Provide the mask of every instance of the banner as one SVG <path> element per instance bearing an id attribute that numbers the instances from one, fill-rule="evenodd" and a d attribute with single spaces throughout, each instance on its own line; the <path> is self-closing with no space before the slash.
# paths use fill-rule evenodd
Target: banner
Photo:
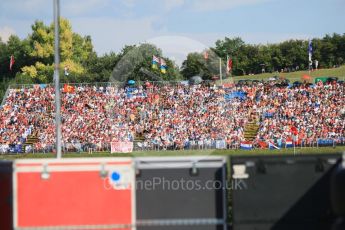
<path id="1" fill-rule="evenodd" d="M 229 74 L 231 72 L 232 68 L 233 62 L 231 58 L 230 59 L 228 55 L 227 58 L 227 63 L 226 67 L 227 67 L 226 69 L 226 73 Z"/>
<path id="2" fill-rule="evenodd" d="M 247 141 L 243 141 L 242 143 L 241 141 L 240 148 L 240 149 L 247 150 L 251 150 L 253 148 L 252 143 L 253 142 Z"/>
<path id="3" fill-rule="evenodd" d="M 216 143 L 216 149 L 226 149 L 226 144 L 225 140 L 217 140 Z"/>
<path id="4" fill-rule="evenodd" d="M 311 66 L 312 64 L 312 55 L 313 49 L 312 44 L 312 40 L 309 40 L 308 46 L 308 50 L 309 62 Z"/>
<path id="5" fill-rule="evenodd" d="M 11 54 L 10 61 L 9 69 L 12 71 L 12 68 L 15 62 L 14 56 L 12 55 Z"/>
<path id="6" fill-rule="evenodd" d="M 63 91 L 65 93 L 74 93 L 75 91 L 75 87 L 67 84 L 64 84 Z"/>
<path id="7" fill-rule="evenodd" d="M 162 73 L 165 74 L 166 72 L 167 66 L 165 60 L 162 58 L 160 58 L 160 68 Z"/>
<path id="8" fill-rule="evenodd" d="M 333 145 L 334 141 L 333 139 L 319 139 L 317 140 L 318 144 L 318 145 L 322 145 L 329 146 Z"/>
<path id="9" fill-rule="evenodd" d="M 153 54 L 152 63 L 152 68 L 154 69 L 158 69 L 159 58 L 154 55 Z"/>
<path id="10" fill-rule="evenodd" d="M 285 148 L 290 148 L 294 147 L 293 143 L 293 139 L 292 138 L 288 138 L 287 140 L 286 138 L 285 144 Z"/>
<path id="11" fill-rule="evenodd" d="M 204 59 L 207 60 L 208 60 L 209 56 L 209 54 L 206 50 L 204 53 Z"/>
<path id="12" fill-rule="evenodd" d="M 274 142 L 269 141 L 269 149 L 281 149 L 273 143 Z"/>
<path id="13" fill-rule="evenodd" d="M 128 153 L 133 152 L 133 142 L 111 142 L 111 153 Z"/>

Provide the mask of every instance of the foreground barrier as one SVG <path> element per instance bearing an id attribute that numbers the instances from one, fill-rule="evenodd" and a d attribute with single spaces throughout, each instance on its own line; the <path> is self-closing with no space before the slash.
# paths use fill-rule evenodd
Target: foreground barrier
<path id="1" fill-rule="evenodd" d="M 147 225 L 138 226 L 137 230 L 154 230 L 158 229 L 181 230 L 227 230 L 227 208 L 226 189 L 227 179 L 225 158 L 221 157 L 159 157 L 157 158 L 136 158 L 136 183 L 137 219 L 138 223 L 144 223 Z"/>
<path id="2" fill-rule="evenodd" d="M 246 185 L 246 189 L 242 190 L 232 190 L 232 202 L 233 230 L 265 230 L 269 229 L 276 230 L 282 230 L 289 229 L 300 230 L 309 229 L 318 230 L 331 229 L 335 221 L 335 216 L 332 211 L 330 189 L 330 180 L 332 172 L 341 156 L 340 154 L 334 155 L 325 154 L 321 155 L 278 156 L 265 156 L 231 157 L 232 179 L 242 179 Z"/>
<path id="3" fill-rule="evenodd" d="M 0 230 L 82 230 L 100 229 L 143 230 L 226 230 L 230 221 L 234 230 L 246 230 L 255 229 L 259 230 L 312 229 L 316 230 L 331 229 L 336 222 L 336 215 L 343 215 L 345 205 L 343 197 L 344 186 L 345 156 L 342 165 L 340 162 L 341 154 L 317 154 L 319 155 L 247 156 L 233 156 L 229 158 L 231 177 L 228 178 L 226 158 L 213 156 L 205 157 L 110 158 L 66 159 L 41 159 L 6 161 L 0 161 Z M 232 219 L 228 219 L 227 191 L 231 192 L 231 213 Z"/>
<path id="4" fill-rule="evenodd" d="M 226 182 L 226 162 L 224 157 L 171 157 L 169 158 L 137 158 L 134 165 L 133 158 L 108 158 L 42 159 L 0 161 L 0 230 L 7 230 L 49 230 L 53 229 L 66 230 L 70 229 L 77 230 L 99 229 L 144 230 L 167 228 L 173 230 L 195 229 L 210 230 L 226 230 L 227 222 L 227 207 L 225 186 Z"/>
<path id="5" fill-rule="evenodd" d="M 69 159 L 57 160 L 53 159 L 35 160 L 16 160 L 12 162 L 0 162 L 0 230 L 21 229 L 19 230 L 40 229 L 94 229 L 108 229 L 119 228 L 125 230 L 134 230 L 135 214 L 134 172 L 131 158 L 99 158 L 97 159 Z"/>
<path id="6" fill-rule="evenodd" d="M 314 148 L 344 146 L 345 144 L 345 137 L 342 137 L 334 139 L 321 139 L 319 138 L 314 140 L 300 139 L 296 142 L 283 140 L 278 140 L 274 141 L 270 140 L 261 140 L 252 142 L 244 141 L 236 141 L 228 142 L 222 139 L 216 140 L 198 140 L 185 142 L 184 145 L 166 145 L 145 141 L 123 142 L 101 143 L 96 144 L 88 143 L 63 143 L 63 153 L 72 152 L 89 152 L 90 154 L 94 152 L 128 153 L 134 151 L 163 151 L 168 150 L 172 151 L 179 150 L 196 150 L 219 149 L 230 149 L 234 150 L 239 149 L 244 149 L 248 150 L 257 149 L 275 149 L 294 148 L 292 147 L 301 148 L 310 147 Z M 55 151 L 55 145 L 47 145 L 43 147 L 32 146 L 30 145 L 23 147 L 22 145 L 14 146 L 4 144 L 0 146 L 0 154 L 9 154 L 32 153 L 50 153 Z M 271 148 L 272 144 L 276 146 L 275 148 Z"/>

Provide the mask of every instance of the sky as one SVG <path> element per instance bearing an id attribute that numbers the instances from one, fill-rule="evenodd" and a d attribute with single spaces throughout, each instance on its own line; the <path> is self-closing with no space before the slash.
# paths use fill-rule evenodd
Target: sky
<path id="1" fill-rule="evenodd" d="M 164 55 L 168 56 L 180 64 L 188 52 L 201 51 L 207 47 L 214 46 L 215 41 L 227 37 L 232 38 L 238 36 L 248 43 L 255 44 L 275 43 L 290 39 L 307 39 L 333 33 L 345 34 L 345 0 L 208 0 L 60 0 L 61 10 L 61 16 L 71 20 L 73 31 L 85 35 L 91 35 L 96 52 L 100 55 L 111 51 L 120 52 L 124 45 L 136 44 L 148 42 L 155 44 L 162 49 Z M 15 34 L 24 39 L 31 31 L 31 26 L 35 20 L 41 20 L 48 24 L 53 21 L 53 0 L 0 0 L 0 36 L 5 42 L 11 34 Z"/>

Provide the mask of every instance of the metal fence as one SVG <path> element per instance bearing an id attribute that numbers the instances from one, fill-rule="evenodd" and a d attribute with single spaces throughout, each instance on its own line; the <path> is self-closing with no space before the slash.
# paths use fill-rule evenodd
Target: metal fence
<path id="1" fill-rule="evenodd" d="M 241 143 L 236 141 L 216 140 L 205 140 L 203 141 L 198 140 L 194 141 L 190 141 L 186 142 L 182 145 L 173 144 L 169 145 L 165 145 L 161 143 L 156 143 L 152 141 L 133 141 L 133 152 L 154 151 L 167 151 L 190 150 L 214 150 L 218 149 L 223 150 L 235 150 L 242 149 Z M 297 148 L 301 149 L 306 148 L 315 148 L 328 147 L 345 146 L 345 137 L 332 139 L 299 140 L 298 143 L 292 144 L 288 144 L 285 140 L 280 143 L 274 142 L 274 149 L 280 149 Z M 64 143 L 62 149 L 63 153 L 82 153 L 89 152 L 87 153 L 100 152 L 109 153 L 111 150 L 111 144 L 109 143 L 96 144 L 90 143 Z M 3 154 L 42 153 L 51 153 L 55 152 L 55 145 L 46 145 L 39 147 L 31 145 L 22 145 L 10 146 L 0 145 L 0 153 Z M 270 148 L 267 141 L 267 147 L 263 148 L 258 142 L 254 141 L 251 148 L 253 150 Z"/>
<path id="2" fill-rule="evenodd" d="M 64 84 L 73 85 L 71 86 L 80 87 L 86 86 L 107 87 L 121 87 L 125 86 L 128 82 L 121 82 L 116 81 L 112 82 L 105 82 L 83 83 L 60 83 L 60 87 L 62 88 Z M 145 85 L 146 82 L 148 82 L 153 85 L 157 85 L 161 86 L 168 85 L 174 85 L 183 84 L 183 82 L 189 82 L 187 81 L 180 80 L 180 81 L 137 81 L 133 84 L 134 86 Z M 236 77 L 231 77 L 224 79 L 223 80 L 224 83 L 230 82 L 232 81 L 236 83 L 242 80 L 243 81 L 250 80 L 254 80 L 265 81 L 263 82 L 269 81 L 269 78 L 259 78 L 259 77 L 254 75 L 254 76 L 245 77 L 245 78 L 240 76 Z M 12 84 L 8 86 L 8 89 L 19 89 L 32 88 L 35 86 L 52 87 L 56 84 L 50 83 L 46 83 L 48 84 Z M 292 78 L 287 78 L 292 82 L 297 81 L 301 81 L 301 77 L 290 77 Z M 218 81 L 209 80 L 205 80 L 202 82 L 212 84 L 216 82 L 221 83 Z M 338 77 L 338 81 L 339 80 L 345 81 L 345 76 L 341 77 Z"/>
<path id="3" fill-rule="evenodd" d="M 239 76 L 235 76 L 233 79 L 235 83 L 242 80 L 243 81 L 248 80 L 269 81 L 269 77 L 265 77 L 265 78 L 260 77 L 260 75 L 252 75 L 250 76 L 245 76 L 247 77 Z M 291 77 L 286 77 L 286 79 L 287 79 L 292 83 L 296 81 L 303 81 L 302 76 L 295 76 Z M 338 79 L 338 81 L 345 81 L 345 75 L 341 77 L 337 77 Z M 271 73 L 272 77 L 274 76 L 278 76 L 281 74 L 275 73 Z M 317 76 L 312 76 L 312 79 L 319 77 Z M 313 79 L 311 83 L 314 83 L 314 81 Z M 225 81 L 229 79 L 228 77 Z M 328 76 L 331 77 L 333 76 Z"/>

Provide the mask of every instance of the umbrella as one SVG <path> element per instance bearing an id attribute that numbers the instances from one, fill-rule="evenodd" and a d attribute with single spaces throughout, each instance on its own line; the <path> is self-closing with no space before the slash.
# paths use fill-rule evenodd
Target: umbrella
<path id="1" fill-rule="evenodd" d="M 239 80 L 237 84 L 240 85 L 242 85 L 246 82 L 243 80 Z"/>
<path id="2" fill-rule="evenodd" d="M 203 81 L 201 77 L 199 76 L 194 76 L 189 79 L 190 84 L 199 84 Z"/>
<path id="3" fill-rule="evenodd" d="M 135 81 L 134 80 L 130 80 L 129 79 L 128 84 L 133 85 L 135 84 Z"/>
<path id="4" fill-rule="evenodd" d="M 302 82 L 296 81 L 293 83 L 294 86 L 298 86 L 302 84 L 300 83 Z"/>
<path id="5" fill-rule="evenodd" d="M 339 79 L 336 77 L 330 77 L 326 80 L 331 81 L 337 81 Z"/>
<path id="6" fill-rule="evenodd" d="M 187 81 L 182 81 L 180 82 L 183 86 L 184 85 L 188 86 L 189 84 L 189 82 Z"/>

